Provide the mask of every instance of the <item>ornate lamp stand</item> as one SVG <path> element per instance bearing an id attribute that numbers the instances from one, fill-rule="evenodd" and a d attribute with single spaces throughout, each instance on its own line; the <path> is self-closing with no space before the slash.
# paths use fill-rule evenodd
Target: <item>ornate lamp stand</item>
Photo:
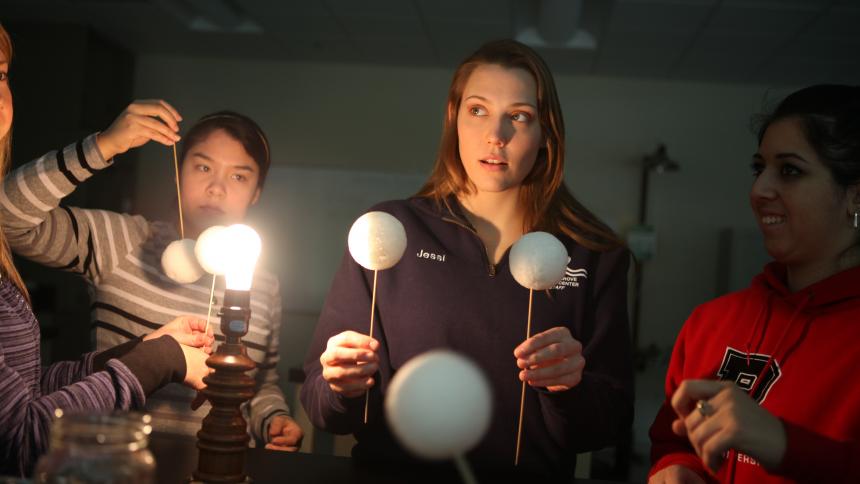
<path id="1" fill-rule="evenodd" d="M 193 473 L 193 481 L 213 483 L 239 483 L 251 482 L 244 469 L 245 454 L 249 439 L 246 428 L 246 422 L 241 413 L 240 406 L 254 396 L 254 380 L 245 373 L 255 367 L 255 363 L 247 355 L 247 349 L 240 339 L 247 333 L 250 316 L 250 292 L 228 289 L 225 293 L 223 306 L 221 310 L 221 330 L 227 340 L 205 362 L 216 371 L 202 380 L 208 385 L 203 392 L 212 405 L 210 412 L 203 421 L 201 430 L 197 433 L 199 454 L 198 467 Z"/>

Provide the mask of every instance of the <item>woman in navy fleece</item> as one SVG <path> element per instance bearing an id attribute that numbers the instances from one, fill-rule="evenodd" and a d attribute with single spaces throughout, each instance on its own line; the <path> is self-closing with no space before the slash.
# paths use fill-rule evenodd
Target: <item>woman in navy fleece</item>
<path id="1" fill-rule="evenodd" d="M 68 412 L 141 409 L 147 395 L 171 381 L 183 382 L 198 389 L 205 387 L 201 379 L 210 372 L 205 361 L 213 341 L 211 331 L 203 333 L 204 322 L 192 317 L 180 317 L 151 334 L 100 353 L 89 353 L 79 361 L 57 363 L 43 370 L 40 366 L 39 325 L 31 310 L 27 291 L 15 267 L 6 241 L 0 231 L 0 383 L 0 475 L 25 475 L 30 473 L 36 460 L 47 448 L 49 431 L 54 409 L 60 408 Z M 8 79 L 12 50 L 10 37 L 0 24 L 0 173 L 5 173 L 9 160 L 13 108 Z M 144 126 L 133 123 L 113 133 L 130 138 L 149 137 Z"/>
<path id="2" fill-rule="evenodd" d="M 307 378 L 301 399 L 314 425 L 336 433 L 354 433 L 358 442 L 352 453 L 357 458 L 391 461 L 406 457 L 386 426 L 382 403 L 394 372 L 411 358 L 430 349 L 444 347 L 464 353 L 477 362 L 489 376 L 494 393 L 494 414 L 488 434 L 467 457 L 481 469 L 513 466 L 521 380 L 528 382 L 520 469 L 557 476 L 573 475 L 576 453 L 610 445 L 630 426 L 633 404 L 632 372 L 626 303 L 626 277 L 630 256 L 616 235 L 572 196 L 563 181 L 565 134 L 562 115 L 552 76 L 542 59 L 533 50 L 513 40 L 488 42 L 458 67 L 450 87 L 440 150 L 430 179 L 417 195 L 407 200 L 385 202 L 373 208 L 394 214 L 405 226 L 409 244 L 402 260 L 379 278 L 377 301 L 378 338 L 366 337 L 371 275 L 345 254 L 320 317 L 305 365 Z M 533 312 L 534 336 L 523 342 L 529 293 L 513 280 L 508 265 L 508 249 L 525 233 L 538 230 L 551 232 L 562 241 L 571 255 L 566 278 L 554 289 L 536 294 Z M 363 424 L 364 392 L 370 390 L 369 423 Z"/>

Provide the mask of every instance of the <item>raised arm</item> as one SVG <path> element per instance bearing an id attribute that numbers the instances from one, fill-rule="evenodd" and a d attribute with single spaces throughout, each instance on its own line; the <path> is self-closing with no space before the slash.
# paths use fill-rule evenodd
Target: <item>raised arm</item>
<path id="1" fill-rule="evenodd" d="M 198 349 L 180 345 L 173 337 L 165 335 L 151 340 L 140 342 L 121 351 L 92 354 L 77 364 L 61 363 L 48 368 L 37 386 L 31 386 L 22 374 L 7 361 L 7 350 L 0 344 L 0 381 L 4 382 L 5 390 L 0 392 L 0 453 L 11 462 L 17 462 L 20 475 L 28 473 L 37 458 L 47 450 L 49 432 L 54 410 L 95 412 L 115 409 L 124 410 L 143 408 L 146 396 L 170 382 L 183 382 L 188 385 L 203 388 L 202 377 L 209 371 L 205 365 L 206 353 Z M 62 386 L 61 382 L 74 382 Z M 52 390 L 44 394 L 41 389 Z"/>
<path id="2" fill-rule="evenodd" d="M 129 106 L 105 132 L 90 136 L 61 150 L 51 152 L 17 169 L 5 178 L 0 193 L 0 218 L 5 236 L 14 252 L 48 266 L 80 273 L 93 280 L 110 271 L 135 243 L 146 235 L 147 226 L 143 219 L 106 211 L 60 207 L 61 200 L 98 171 L 109 166 L 114 156 L 154 138 L 164 144 L 176 125 L 175 117 L 168 108 L 156 101 L 139 101 Z M 161 131 L 153 130 L 152 124 L 161 125 Z"/>

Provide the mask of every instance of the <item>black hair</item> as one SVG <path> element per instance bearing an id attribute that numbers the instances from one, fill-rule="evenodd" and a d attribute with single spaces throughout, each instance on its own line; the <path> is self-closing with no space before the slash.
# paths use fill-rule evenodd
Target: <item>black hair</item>
<path id="1" fill-rule="evenodd" d="M 253 158 L 259 168 L 258 187 L 263 187 L 271 161 L 268 139 L 257 123 L 247 116 L 231 111 L 224 110 L 207 115 L 196 122 L 185 136 L 180 151 L 180 159 L 183 163 L 189 150 L 195 145 L 203 140 L 216 130 L 223 130 L 242 145 L 247 153 Z"/>
<path id="2" fill-rule="evenodd" d="M 763 117 L 758 128 L 758 140 L 760 144 L 768 127 L 774 122 L 788 118 L 796 118 L 800 120 L 808 142 L 829 169 L 834 179 L 839 185 L 846 187 L 860 182 L 860 86 L 822 84 L 804 88 L 787 96 L 772 113 Z"/>

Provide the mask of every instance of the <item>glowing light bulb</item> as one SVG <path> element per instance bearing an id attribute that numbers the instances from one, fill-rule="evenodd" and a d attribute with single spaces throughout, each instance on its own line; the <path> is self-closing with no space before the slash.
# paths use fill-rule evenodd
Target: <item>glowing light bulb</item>
<path id="1" fill-rule="evenodd" d="M 241 224 L 236 224 L 228 227 L 218 226 L 211 227 L 199 235 L 195 249 L 195 253 L 201 265 L 207 272 L 225 277 L 227 289 L 249 291 L 251 286 L 254 270 L 261 251 L 261 241 L 259 235 L 251 227 Z"/>
<path id="2" fill-rule="evenodd" d="M 261 251 L 261 239 L 255 230 L 247 225 L 237 224 L 228 227 L 219 233 L 219 237 L 224 239 L 223 246 L 227 251 L 224 255 L 224 272 L 227 289 L 248 291 L 251 287 L 255 267 Z"/>

